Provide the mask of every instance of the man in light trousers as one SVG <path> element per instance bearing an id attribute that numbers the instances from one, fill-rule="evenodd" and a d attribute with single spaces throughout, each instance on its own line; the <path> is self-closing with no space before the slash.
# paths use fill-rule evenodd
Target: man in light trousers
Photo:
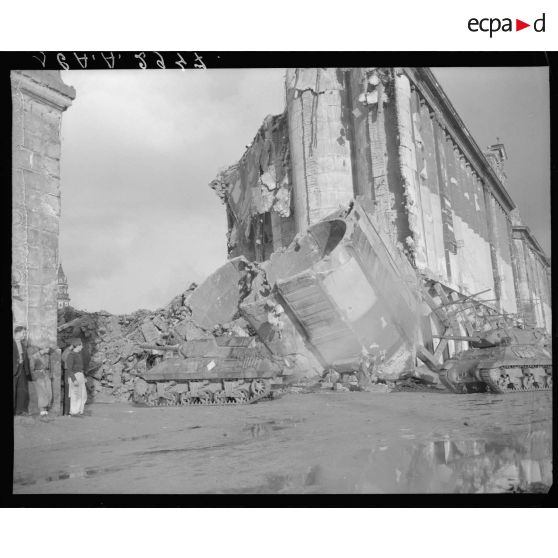
<path id="1" fill-rule="evenodd" d="M 68 356 L 66 362 L 68 383 L 69 387 L 70 403 L 70 416 L 75 417 L 83 417 L 85 403 L 87 399 L 87 395 L 82 354 L 83 345 L 81 339 L 76 338 L 71 341 L 73 347 Z"/>
<path id="2" fill-rule="evenodd" d="M 29 346 L 28 351 L 31 374 L 32 379 L 35 383 L 37 393 L 39 410 L 41 416 L 48 416 L 48 409 L 52 403 L 52 375 L 50 369 L 50 347 L 45 347 Z"/>

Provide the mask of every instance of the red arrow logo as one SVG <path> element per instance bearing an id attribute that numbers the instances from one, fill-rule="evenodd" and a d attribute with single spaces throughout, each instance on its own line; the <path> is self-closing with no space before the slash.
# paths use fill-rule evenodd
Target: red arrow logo
<path id="1" fill-rule="evenodd" d="M 531 25 L 522 21 L 523 20 L 516 19 L 516 31 L 519 31 L 526 28 L 530 26 Z"/>

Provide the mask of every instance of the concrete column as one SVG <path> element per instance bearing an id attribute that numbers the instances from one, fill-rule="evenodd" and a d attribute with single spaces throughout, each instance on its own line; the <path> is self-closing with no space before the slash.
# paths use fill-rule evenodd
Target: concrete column
<path id="1" fill-rule="evenodd" d="M 496 307 L 499 311 L 501 307 L 501 278 L 498 264 L 495 225 L 496 226 L 495 203 L 496 203 L 492 195 L 483 183 L 483 188 L 485 201 L 487 221 L 487 227 L 491 258 L 492 267 L 494 282 L 494 292 L 496 300 Z"/>
<path id="2" fill-rule="evenodd" d="M 342 70 L 333 68 L 288 69 L 286 78 L 288 123 L 294 194 L 294 208 L 297 233 L 305 231 L 307 227 L 343 206 L 347 206 L 354 196 L 351 163 L 351 153 L 349 136 L 346 93 Z"/>
<path id="3" fill-rule="evenodd" d="M 12 195 L 12 273 L 13 289 L 12 306 L 14 325 L 25 325 L 28 330 L 30 343 L 42 346 L 57 347 L 57 274 L 59 259 L 58 249 L 60 206 L 60 184 L 61 122 L 62 112 L 68 108 L 75 97 L 75 90 L 62 82 L 58 71 L 25 71 L 11 71 L 13 114 L 12 148 L 13 158 Z M 31 384 L 31 410 L 33 410 L 34 390 Z M 56 377 L 60 378 L 59 371 L 53 370 Z"/>
<path id="4" fill-rule="evenodd" d="M 420 189 L 417 178 L 418 177 L 412 116 L 411 111 L 411 84 L 407 76 L 400 70 L 396 70 L 394 77 L 394 92 L 397 121 L 398 153 L 404 200 L 411 238 L 408 239 L 408 250 L 413 256 L 414 262 L 420 270 L 427 267 L 424 226 L 423 221 L 423 210 Z"/>
<path id="5" fill-rule="evenodd" d="M 395 246 L 399 238 L 397 223 L 398 214 L 394 192 L 398 184 L 390 184 L 388 172 L 388 136 L 386 128 L 386 109 L 390 102 L 386 90 L 391 83 L 391 71 L 378 69 L 368 77 L 365 92 L 361 93 L 359 97 L 366 110 L 366 146 L 370 163 L 370 173 L 372 188 L 372 193 L 371 197 L 374 201 L 374 211 L 378 222 L 379 230 L 389 238 Z M 357 135 L 356 140 L 359 145 L 361 140 Z"/>
<path id="6" fill-rule="evenodd" d="M 521 235 L 521 233 L 517 233 L 513 240 L 515 252 L 514 264 L 514 271 L 516 280 L 518 295 L 518 299 L 517 303 L 519 312 L 522 314 L 527 323 L 534 323 L 533 305 L 530 292 L 527 273 L 524 240 L 520 235 L 518 238 L 517 234 Z"/>

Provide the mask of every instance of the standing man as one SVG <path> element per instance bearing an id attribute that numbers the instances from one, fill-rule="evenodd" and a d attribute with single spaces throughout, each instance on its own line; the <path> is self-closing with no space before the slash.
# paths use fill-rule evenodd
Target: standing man
<path id="1" fill-rule="evenodd" d="M 28 413 L 29 398 L 28 381 L 30 377 L 29 363 L 26 348 L 26 339 L 27 331 L 24 326 L 17 326 L 14 331 L 13 348 L 13 391 L 14 415 L 24 415 Z"/>
<path id="2" fill-rule="evenodd" d="M 275 304 L 270 300 L 266 300 L 266 306 L 268 309 L 267 317 L 267 321 L 271 326 L 273 333 L 272 340 L 277 334 L 278 339 L 282 339 L 282 333 L 284 325 L 281 319 L 281 315 L 284 314 L 284 308 L 279 304 Z"/>
<path id="3" fill-rule="evenodd" d="M 67 363 L 67 359 L 70 353 L 73 349 L 73 346 L 70 340 L 70 344 L 63 350 L 61 357 L 61 362 L 63 370 L 62 378 L 63 382 L 63 415 L 67 416 L 70 414 L 69 381 L 69 376 Z"/>
<path id="4" fill-rule="evenodd" d="M 46 347 L 42 348 L 33 346 L 28 346 L 28 355 L 32 379 L 35 383 L 38 399 L 38 405 L 41 416 L 48 416 L 48 409 L 52 403 L 52 376 L 50 368 L 50 348 Z"/>
<path id="5" fill-rule="evenodd" d="M 84 370 L 84 364 L 82 354 L 83 345 L 80 338 L 76 338 L 71 341 L 73 347 L 68 355 L 66 363 L 70 401 L 70 416 L 83 416 L 84 408 L 87 397 Z"/>

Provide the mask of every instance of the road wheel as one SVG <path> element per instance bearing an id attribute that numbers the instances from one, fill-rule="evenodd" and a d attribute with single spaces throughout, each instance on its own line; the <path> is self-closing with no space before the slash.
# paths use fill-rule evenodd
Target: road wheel
<path id="1" fill-rule="evenodd" d="M 250 388 L 252 394 L 256 397 L 262 396 L 269 390 L 268 381 L 261 379 L 254 379 L 251 384 Z"/>

